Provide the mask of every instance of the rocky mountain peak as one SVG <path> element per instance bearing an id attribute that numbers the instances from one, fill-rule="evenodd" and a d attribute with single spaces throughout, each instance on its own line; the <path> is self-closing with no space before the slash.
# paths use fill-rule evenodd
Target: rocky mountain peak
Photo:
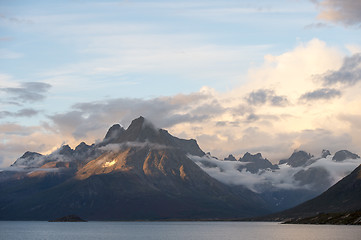
<path id="1" fill-rule="evenodd" d="M 253 155 L 248 152 L 246 152 L 243 157 L 239 159 L 239 161 L 246 162 L 252 162 L 256 161 L 260 159 L 263 159 L 261 153 L 258 153 Z"/>
<path id="2" fill-rule="evenodd" d="M 81 142 L 75 149 L 76 152 L 83 151 L 89 148 L 90 146 L 85 143 L 86 142 Z"/>
<path id="3" fill-rule="evenodd" d="M 128 138 L 129 140 L 129 138 L 134 141 L 140 141 L 142 142 L 146 140 L 152 141 L 158 138 L 159 134 L 159 129 L 156 128 L 151 122 L 144 118 L 144 117 L 140 116 L 139 118 L 133 120 L 130 125 L 126 131 Z"/>
<path id="4" fill-rule="evenodd" d="M 60 148 L 58 153 L 61 155 L 69 156 L 72 155 L 74 150 L 69 147 L 71 146 L 67 145 L 62 145 L 64 146 L 60 146 L 62 147 Z"/>
<path id="5" fill-rule="evenodd" d="M 231 153 L 228 157 L 224 158 L 225 161 L 237 161 L 237 160 Z"/>
<path id="6" fill-rule="evenodd" d="M 147 141 L 155 143 L 160 143 L 160 139 L 159 137 L 161 130 L 156 128 L 151 122 L 144 118 L 145 117 L 140 116 L 139 118 L 133 120 L 129 126 L 126 130 L 118 124 L 113 125 L 108 131 L 102 144 L 114 143 L 135 142 L 145 142 Z M 165 132 L 167 131 L 162 130 Z"/>
<path id="7" fill-rule="evenodd" d="M 312 155 L 304 151 L 300 150 L 301 151 L 296 151 L 291 155 L 289 159 L 284 160 L 280 160 L 279 164 L 283 164 L 286 163 L 292 167 L 299 167 L 305 164 L 306 164 L 307 161 L 313 157 Z"/>
<path id="8" fill-rule="evenodd" d="M 124 128 L 119 125 L 121 124 L 114 124 L 108 131 L 105 136 L 104 140 L 109 140 L 117 138 L 126 130 Z"/>
<path id="9" fill-rule="evenodd" d="M 255 155 L 248 153 L 250 152 L 246 152 L 243 157 L 240 158 L 239 161 L 244 162 L 248 162 L 248 164 L 246 165 L 242 165 L 238 167 L 238 170 L 246 169 L 248 171 L 252 173 L 256 173 L 260 170 L 265 169 L 278 169 L 278 167 L 277 165 L 273 165 L 269 160 L 263 158 L 261 153 L 253 154 Z"/>
<path id="10" fill-rule="evenodd" d="M 332 159 L 332 160 L 339 161 L 344 161 L 346 159 L 354 159 L 361 158 L 356 154 L 349 152 L 351 151 L 345 150 L 341 150 L 337 152 L 336 152 Z"/>
<path id="11" fill-rule="evenodd" d="M 39 160 L 43 155 L 36 152 L 33 152 L 27 151 L 10 166 L 30 166 L 28 167 L 36 166 L 38 165 L 40 161 Z"/>
<path id="12" fill-rule="evenodd" d="M 42 156 L 42 154 L 35 152 L 26 151 L 20 158 L 24 159 L 25 158 L 31 158 L 38 157 Z"/>

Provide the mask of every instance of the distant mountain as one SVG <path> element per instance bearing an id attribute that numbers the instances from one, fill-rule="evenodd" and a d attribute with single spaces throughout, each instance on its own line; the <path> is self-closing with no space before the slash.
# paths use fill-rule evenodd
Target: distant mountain
<path id="1" fill-rule="evenodd" d="M 238 160 L 238 161 L 243 162 L 248 164 L 244 165 L 240 165 L 238 168 L 238 170 L 242 171 L 244 169 L 252 173 L 258 173 L 259 170 L 265 169 L 269 169 L 274 170 L 274 169 L 278 169 L 280 168 L 276 165 L 274 165 L 268 160 L 263 158 L 261 153 L 256 153 L 258 154 L 253 155 L 247 152 L 248 153 L 245 153 L 243 157 Z"/>
<path id="2" fill-rule="evenodd" d="M 280 164 L 286 164 L 291 166 L 292 167 L 299 167 L 305 165 L 309 159 L 310 160 L 313 156 L 311 154 L 307 153 L 304 151 L 295 151 L 288 159 L 284 160 L 280 160 L 279 163 Z"/>
<path id="3" fill-rule="evenodd" d="M 207 154 L 201 158 L 191 157 L 201 168 L 211 176 L 226 184 L 236 186 L 244 186 L 257 193 L 268 203 L 270 204 L 273 211 L 279 211 L 290 208 L 319 195 L 353 170 L 357 166 L 361 164 L 361 160 L 358 155 L 345 150 L 338 151 L 333 155 L 327 150 L 323 150 L 320 156 L 316 157 L 304 151 L 294 151 L 288 159 L 281 160 L 278 165 L 272 163 L 265 158 L 263 158 L 261 153 L 253 154 L 247 152 L 238 160 L 231 154 L 223 160 L 218 159 Z"/>
<path id="4" fill-rule="evenodd" d="M 140 117 L 134 120 L 126 130 L 119 125 L 113 125 L 106 134 L 104 140 L 98 144 L 88 145 L 84 143 L 80 144 L 73 150 L 66 144 L 52 154 L 44 156 L 36 153 L 26 153 L 5 171 L 0 172 L 0 220 L 48 220 L 72 214 L 81 216 L 88 220 L 153 220 L 176 219 L 231 219 L 270 213 L 268 204 L 257 194 L 246 188 L 241 186 L 234 187 L 226 185 L 211 177 L 187 156 L 200 157 L 206 156 L 195 140 L 186 140 L 177 138 L 171 135 L 165 130 L 156 128 L 144 118 Z"/>
<path id="5" fill-rule="evenodd" d="M 332 159 L 336 161 L 344 161 L 346 159 L 354 159 L 361 158 L 356 154 L 352 153 L 346 150 L 342 150 L 337 152 L 336 152 Z"/>
<path id="6" fill-rule="evenodd" d="M 266 217 L 262 220 L 274 220 L 278 221 L 286 219 L 295 219 L 308 217 L 315 216 L 321 213 L 337 213 L 355 211 L 361 209 L 361 164 L 350 174 L 345 177 L 330 188 L 319 196 L 288 210 L 275 214 Z"/>

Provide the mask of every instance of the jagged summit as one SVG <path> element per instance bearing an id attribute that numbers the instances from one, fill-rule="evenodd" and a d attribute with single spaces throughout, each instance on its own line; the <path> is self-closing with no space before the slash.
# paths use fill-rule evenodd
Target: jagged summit
<path id="1" fill-rule="evenodd" d="M 147 141 L 152 142 L 157 142 L 157 138 L 159 135 L 160 129 L 155 128 L 153 124 L 142 116 L 138 118 L 134 119 L 126 130 L 118 124 L 114 124 L 108 131 L 104 139 L 105 144 L 111 143 L 134 142 L 143 142 Z"/>
<path id="2" fill-rule="evenodd" d="M 239 159 L 239 161 L 246 162 L 254 162 L 259 159 L 262 159 L 262 155 L 263 154 L 259 153 L 253 155 L 248 152 L 246 152 L 243 157 Z"/>
<path id="3" fill-rule="evenodd" d="M 71 156 L 72 155 L 74 150 L 68 145 L 62 145 L 64 146 L 60 146 L 62 147 L 60 148 L 58 153 L 62 155 L 69 156 Z"/>
<path id="4" fill-rule="evenodd" d="M 248 152 L 246 152 L 243 157 L 242 157 L 238 160 L 241 162 L 245 162 L 249 163 L 246 165 L 242 165 L 238 167 L 238 171 L 239 169 L 240 171 L 245 168 L 248 171 L 252 173 L 256 173 L 260 170 L 265 169 L 278 169 L 278 167 L 277 165 L 273 165 L 268 159 L 264 158 L 263 158 L 261 153 L 258 153 L 253 155 Z"/>
<path id="5" fill-rule="evenodd" d="M 136 143 L 147 143 L 160 146 L 171 147 L 184 150 L 184 151 L 193 155 L 202 156 L 205 154 L 199 147 L 196 140 L 192 139 L 188 140 L 182 139 L 175 137 L 170 134 L 166 130 L 157 128 L 148 120 L 141 116 L 132 121 L 128 128 L 126 130 L 118 124 L 114 124 L 108 131 L 101 145 L 102 146 L 112 143 L 113 144 Z"/>
<path id="6" fill-rule="evenodd" d="M 231 154 L 229 154 L 229 156 L 223 159 L 226 161 L 237 161 L 237 159 Z"/>
<path id="7" fill-rule="evenodd" d="M 120 136 L 125 130 L 124 128 L 119 125 L 121 124 L 114 124 L 108 131 L 105 136 L 104 140 L 109 140 L 114 139 Z"/>

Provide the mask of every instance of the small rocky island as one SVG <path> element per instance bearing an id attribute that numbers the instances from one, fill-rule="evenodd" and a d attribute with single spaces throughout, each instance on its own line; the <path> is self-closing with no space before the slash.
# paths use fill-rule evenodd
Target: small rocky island
<path id="1" fill-rule="evenodd" d="M 70 215 L 66 216 L 63 217 L 59 218 L 58 218 L 54 220 L 49 220 L 49 222 L 88 222 L 85 220 L 80 218 L 79 216 L 75 215 Z"/>
<path id="2" fill-rule="evenodd" d="M 321 213 L 315 216 L 304 218 L 293 219 L 293 220 L 286 221 L 282 224 L 322 224 L 343 225 L 361 225 L 361 210 L 352 212 L 336 213 Z"/>

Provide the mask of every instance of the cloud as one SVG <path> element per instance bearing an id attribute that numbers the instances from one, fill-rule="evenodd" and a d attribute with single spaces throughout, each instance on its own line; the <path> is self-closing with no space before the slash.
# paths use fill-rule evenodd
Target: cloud
<path id="1" fill-rule="evenodd" d="M 222 114 L 225 110 L 206 89 L 199 92 L 186 95 L 178 95 L 171 97 L 162 97 L 145 100 L 136 98 L 124 98 L 112 99 L 105 101 L 92 102 L 75 104 L 72 111 L 60 114 L 55 114 L 48 117 L 54 122 L 54 129 L 57 129 L 66 135 L 71 135 L 77 138 L 85 137 L 89 132 L 102 129 L 104 132 L 107 127 L 120 120 L 122 125 L 127 125 L 135 118 L 142 116 L 148 119 L 159 127 L 165 128 L 182 123 L 193 123 L 202 122 L 216 115 Z"/>
<path id="2" fill-rule="evenodd" d="M 0 120 L 1 118 L 14 117 L 32 117 L 38 114 L 39 112 L 39 111 L 29 108 L 25 108 L 16 112 L 2 111 L 0 111 Z"/>
<path id="3" fill-rule="evenodd" d="M 0 19 L 5 20 L 7 22 L 18 24 L 32 24 L 33 22 L 31 20 L 19 18 L 17 17 L 10 17 L 3 14 L 0 14 Z"/>
<path id="4" fill-rule="evenodd" d="M 46 83 L 38 82 L 26 82 L 20 84 L 20 87 L 16 87 L 0 88 L 0 91 L 4 92 L 9 95 L 11 99 L 22 102 L 34 102 L 43 100 L 45 98 L 45 94 L 51 87 L 51 85 Z"/>
<path id="5" fill-rule="evenodd" d="M 325 28 L 329 27 L 329 25 L 324 23 L 313 23 L 308 25 L 307 25 L 303 28 L 308 29 L 316 29 Z"/>
<path id="6" fill-rule="evenodd" d="M 248 104 L 257 106 L 258 105 L 262 105 L 267 103 L 267 102 L 274 106 L 283 106 L 287 105 L 288 101 L 286 96 L 279 96 L 275 95 L 274 90 L 260 89 L 259 90 L 251 92 L 246 98 Z"/>
<path id="7" fill-rule="evenodd" d="M 337 23 L 341 23 L 347 26 L 355 25 L 359 25 L 361 22 L 361 2 L 356 0 L 310 0 L 319 6 L 320 12 L 317 18 L 324 20 Z"/>
<path id="8" fill-rule="evenodd" d="M 265 90 L 258 90 L 258 91 L 250 93 L 247 99 L 247 102 L 252 105 L 256 105 L 265 104 L 267 100 L 267 96 L 269 91 Z"/>
<path id="9" fill-rule="evenodd" d="M 266 55 L 262 65 L 249 71 L 247 81 L 227 92 L 218 92 L 208 87 L 203 87 L 199 91 L 188 94 L 181 94 L 143 99 L 139 98 L 114 98 L 98 101 L 79 102 L 63 112 L 47 114 L 47 122 L 29 128 L 16 124 L 4 124 L 0 128 L 0 136 L 4 141 L 0 149 L 4 157 L 4 165 L 12 162 L 25 151 L 39 151 L 44 154 L 65 143 L 73 147 L 84 141 L 90 144 L 104 138 L 107 129 L 115 123 L 119 123 L 126 128 L 135 117 L 144 116 L 160 128 L 165 128 L 174 136 L 187 139 L 191 138 L 196 139 L 203 150 L 221 158 L 231 153 L 238 157 L 246 152 L 260 152 L 274 163 L 286 157 L 296 149 L 302 149 L 314 154 L 326 149 L 333 151 L 344 149 L 360 153 L 361 136 L 356 116 L 361 115 L 359 107 L 361 103 L 359 83 L 347 88 L 342 85 L 342 94 L 338 95 L 338 88 L 326 86 L 325 82 L 315 78 L 315 76 L 325 76 L 331 72 L 339 71 L 344 61 L 344 56 L 340 50 L 330 46 L 316 38 L 308 42 L 301 43 L 293 49 L 278 55 Z M 326 100 L 332 98 L 332 104 L 320 104 L 309 106 L 312 100 L 321 99 Z M 13 88 L 18 86 L 10 84 L 9 77 L 0 75 L 0 80 Z M 347 113 L 354 116 L 341 116 Z M 302 102 L 300 96 L 305 96 Z"/>
<path id="10" fill-rule="evenodd" d="M 320 76 L 321 80 L 323 80 L 325 84 L 330 85 L 334 84 L 339 83 L 351 86 L 361 81 L 361 54 L 359 53 L 358 53 L 346 58 L 345 58 L 341 67 L 341 68 L 335 71 L 328 71 L 327 73 L 322 76 Z"/>
<path id="11" fill-rule="evenodd" d="M 295 168 L 285 164 L 279 165 L 279 169 L 273 170 L 261 170 L 257 173 L 253 174 L 243 169 L 239 172 L 238 167 L 247 163 L 236 161 L 222 161 L 208 155 L 201 157 L 189 155 L 187 156 L 212 177 L 226 184 L 237 185 L 242 185 L 256 192 L 262 192 L 266 190 L 270 190 L 271 188 L 291 190 L 294 189 L 309 189 L 314 190 L 318 188 L 317 184 L 313 185 L 301 183 L 300 181 L 295 179 L 295 174 L 301 171 L 306 171 L 310 169 L 316 169 L 320 168 L 327 171 L 329 178 L 328 187 L 334 184 L 342 178 L 353 171 L 356 167 L 360 165 L 360 159 L 349 159 L 342 162 L 333 161 L 331 155 L 326 158 L 313 158 L 311 164 Z"/>
<path id="12" fill-rule="evenodd" d="M 319 100 L 328 100 L 336 97 L 340 97 L 342 95 L 341 92 L 341 91 L 334 89 L 327 88 L 323 88 L 310 92 L 308 92 L 304 94 L 300 97 L 300 100 L 310 101 Z"/>

